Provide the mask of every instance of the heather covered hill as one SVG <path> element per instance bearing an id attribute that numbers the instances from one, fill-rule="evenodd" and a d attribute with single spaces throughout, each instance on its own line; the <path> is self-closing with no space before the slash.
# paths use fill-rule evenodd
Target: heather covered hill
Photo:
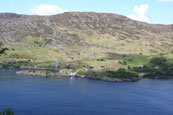
<path id="1" fill-rule="evenodd" d="M 144 56 L 159 55 L 162 53 L 168 57 L 172 57 L 173 45 L 173 25 L 162 25 L 150 24 L 142 22 L 135 21 L 123 16 L 115 14 L 107 13 L 81 12 L 66 12 L 66 13 L 50 16 L 18 15 L 20 14 L 6 13 L 0 13 L 0 39 L 9 50 L 7 56 L 1 56 L 1 60 L 26 59 L 30 59 L 34 62 L 41 63 L 47 63 L 51 62 L 62 63 L 71 63 L 75 62 L 80 63 L 91 66 L 95 68 L 113 68 L 120 67 L 118 60 L 122 59 L 123 55 L 134 55 L 143 54 Z M 97 61 L 101 59 L 102 60 L 108 60 L 106 61 Z"/>

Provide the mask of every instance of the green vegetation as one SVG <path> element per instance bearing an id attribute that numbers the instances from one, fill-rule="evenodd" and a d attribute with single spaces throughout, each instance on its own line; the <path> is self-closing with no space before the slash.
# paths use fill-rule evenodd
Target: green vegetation
<path id="1" fill-rule="evenodd" d="M 130 65 L 128 66 L 134 67 L 140 65 L 147 64 L 149 61 L 151 57 L 152 56 L 139 55 L 133 54 L 135 55 L 130 54 L 132 55 L 127 55 L 123 57 L 123 61 L 120 63 L 124 65 Z"/>
<path id="2" fill-rule="evenodd" d="M 54 72 L 47 70 L 30 70 L 27 72 L 35 74 L 39 74 L 50 75 L 54 73 Z"/>
<path id="3" fill-rule="evenodd" d="M 95 71 L 90 71 L 86 73 L 81 72 L 83 73 L 82 74 L 86 76 L 88 78 L 99 79 L 109 81 L 135 81 L 140 79 L 138 75 L 136 73 L 129 71 L 128 71 L 125 69 L 121 68 L 117 70 L 111 70 Z"/>
<path id="4" fill-rule="evenodd" d="M 167 62 L 167 60 L 165 58 L 161 57 L 155 57 L 150 60 L 150 64 L 153 66 L 161 66 Z"/>
<path id="5" fill-rule="evenodd" d="M 80 74 L 88 76 L 92 78 L 102 79 L 105 77 L 106 77 L 110 80 L 109 78 L 115 78 L 123 80 L 124 80 L 128 79 L 133 80 L 137 79 L 136 80 L 140 79 L 139 75 L 137 74 L 144 73 L 149 73 L 143 76 L 145 78 L 152 78 L 171 79 L 169 78 L 171 77 L 167 76 L 162 77 L 164 76 L 159 77 L 155 75 L 160 74 L 166 75 L 169 74 L 173 74 L 173 63 L 171 59 L 168 59 L 164 57 L 154 57 L 156 56 L 151 57 L 138 55 L 125 55 L 127 56 L 122 56 L 124 57 L 123 60 L 124 62 L 125 60 L 126 64 L 122 63 L 120 64 L 128 66 L 126 68 L 128 69 L 122 68 L 117 69 L 119 70 L 110 70 L 92 71 L 87 72 L 89 73 L 83 72 L 80 73 Z M 119 63 L 121 62 L 120 60 Z M 135 66 L 136 65 L 138 66 Z"/>
<path id="6" fill-rule="evenodd" d="M 5 52 L 9 49 L 7 48 L 2 48 L 3 44 L 0 40 L 0 55 L 5 54 Z"/>
<path id="7" fill-rule="evenodd" d="M 29 60 L 23 60 L 11 61 L 7 61 L 7 60 L 3 62 L 0 62 L 0 65 L 4 68 L 12 67 L 16 68 L 25 67 L 34 67 L 34 63 L 33 63 Z"/>
<path id="8" fill-rule="evenodd" d="M 163 57 L 153 57 L 149 62 L 148 64 L 141 66 L 137 67 L 133 67 L 131 70 L 135 72 L 142 73 L 142 72 L 147 73 L 153 74 L 153 75 L 160 74 L 173 74 L 173 63 L 167 59 Z M 149 75 L 148 77 L 151 78 L 152 75 Z M 164 77 L 167 78 L 167 76 Z"/>
<path id="9" fill-rule="evenodd" d="M 170 28 L 165 29 L 165 26 L 152 25 L 143 23 L 139 23 L 131 21 L 129 22 L 120 16 L 118 15 L 113 15 L 101 14 L 106 16 L 101 17 L 100 14 L 94 13 L 69 13 L 67 14 L 61 14 L 62 17 L 56 16 L 55 21 L 52 16 L 51 20 L 47 17 L 44 23 L 44 17 L 34 19 L 34 17 L 28 19 L 29 24 L 23 25 L 23 23 L 19 23 L 16 27 L 16 35 L 14 36 L 8 33 L 7 29 L 11 31 L 11 27 L 6 28 L 6 30 L 1 30 L 6 32 L 3 38 L 0 42 L 0 67 L 9 68 L 7 67 L 22 68 L 28 68 L 26 67 L 39 68 L 60 69 L 61 73 L 68 75 L 74 72 L 78 75 L 82 75 L 86 76 L 89 74 L 93 74 L 93 76 L 101 77 L 108 76 L 111 78 L 116 78 L 120 77 L 124 78 L 128 78 L 127 74 L 131 79 L 141 72 L 162 72 L 160 73 L 166 72 L 171 73 L 173 60 L 172 61 L 173 53 L 173 46 L 169 43 L 173 43 L 172 34 Z M 52 74 L 44 71 L 32 71 L 29 73 L 46 74 Z M 70 21 L 66 19 L 67 15 L 70 17 Z M 55 25 L 53 26 L 46 26 L 48 21 L 50 25 Z M 23 22 L 23 17 L 22 20 L 19 16 L 18 20 Z M 119 68 L 127 69 L 123 71 Z M 32 26 L 29 20 L 32 20 Z M 156 58 L 163 56 L 165 58 Z M 120 20 L 117 22 L 112 20 Z M 2 22 L 7 21 L 2 19 Z M 162 30 L 167 32 L 161 32 Z M 11 35 L 10 37 L 6 35 Z M 7 52 L 7 48 L 9 49 Z"/>
<path id="10" fill-rule="evenodd" d="M 83 70 L 79 71 L 78 70 L 77 75 L 82 75 L 86 76 L 87 74 L 87 72 L 85 71 L 81 71 Z"/>
<path id="11" fill-rule="evenodd" d="M 116 71 L 106 71 L 107 76 L 113 78 L 127 79 L 138 79 L 139 78 L 138 75 L 132 72 L 125 70 L 127 69 L 121 68 Z"/>
<path id="12" fill-rule="evenodd" d="M 11 109 L 3 109 L 0 111 L 0 115 L 14 115 L 14 111 Z"/>
<path id="13" fill-rule="evenodd" d="M 24 70 L 22 71 L 18 71 L 17 74 L 25 74 L 30 75 L 43 76 L 49 76 L 56 75 L 57 72 L 54 72 L 50 70 Z"/>
<path id="14" fill-rule="evenodd" d="M 23 38 L 21 43 L 15 43 L 11 45 L 5 44 L 4 47 L 9 47 L 10 50 L 4 55 L 0 55 L 0 65 L 5 68 L 10 67 L 18 68 L 23 67 L 30 67 L 45 68 L 60 69 L 63 75 L 70 75 L 73 71 L 79 76 L 84 76 L 101 79 L 105 77 L 112 79 L 116 78 L 119 79 L 139 79 L 137 74 L 144 72 L 157 73 L 172 73 L 173 69 L 173 60 L 169 58 L 172 54 L 165 54 L 164 57 L 159 55 L 145 55 L 144 53 L 132 54 L 115 53 L 113 50 L 96 47 L 92 47 L 87 49 L 80 47 L 73 47 L 73 45 L 69 45 L 70 49 L 64 47 L 54 48 L 49 48 L 51 43 L 50 40 L 46 40 L 41 38 Z M 34 70 L 25 72 L 26 73 L 34 75 L 53 75 L 52 71 L 37 71 Z M 97 39 L 92 41 L 97 44 Z M 105 43 L 100 41 L 103 45 Z M 90 38 L 85 38 L 88 39 Z"/>

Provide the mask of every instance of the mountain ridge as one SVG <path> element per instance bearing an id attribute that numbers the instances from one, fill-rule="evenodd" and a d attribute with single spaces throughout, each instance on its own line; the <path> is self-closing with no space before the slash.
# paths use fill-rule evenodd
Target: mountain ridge
<path id="1" fill-rule="evenodd" d="M 173 25 L 150 24 L 144 22 L 140 22 L 133 20 L 130 19 L 124 16 L 114 14 L 110 13 L 105 13 L 85 12 L 66 12 L 66 13 L 51 16 L 47 16 L 27 15 L 21 15 L 13 13 L 0 13 L 1 25 L 1 27 L 5 26 L 10 29 L 17 28 L 23 26 L 30 26 L 34 25 L 38 32 L 36 33 L 39 33 L 38 29 L 39 30 L 43 29 L 44 32 L 46 28 L 51 29 L 48 27 L 52 24 L 49 22 L 53 22 L 53 23 L 67 28 L 75 26 L 74 28 L 81 29 L 88 29 L 85 27 L 85 28 L 79 25 L 79 24 L 83 24 L 91 29 L 93 28 L 89 26 L 92 25 L 90 26 L 94 26 L 93 30 L 94 29 L 96 30 L 101 29 L 104 31 L 109 28 L 113 30 L 107 30 L 114 32 L 114 30 L 122 29 L 124 27 L 122 26 L 127 26 L 128 23 L 130 25 L 128 26 L 133 26 L 137 29 L 144 29 L 152 33 L 171 32 L 173 31 Z M 24 27 L 18 29 L 23 29 L 29 32 L 32 28 L 35 29 L 33 28 L 35 27 L 29 28 Z M 45 29 L 44 27 L 36 28 L 36 26 L 38 27 L 40 26 L 39 24 L 47 26 Z M 0 28 L 1 30 L 1 32 L 6 31 L 5 29 Z M 114 24 L 116 26 L 110 26 Z M 5 36 L 1 36 L 1 38 L 3 37 L 7 37 Z M 22 37 L 24 37 L 25 36 L 20 36 Z M 40 22 L 40 23 L 38 22 L 39 20 Z M 36 23 L 35 24 L 35 25 L 32 24 Z M 20 37 L 19 36 L 15 36 L 18 37 Z M 57 30 L 60 31 L 62 30 Z M 54 33 L 49 33 L 52 34 Z"/>
<path id="2" fill-rule="evenodd" d="M 98 12 L 66 12 L 58 14 L 50 15 L 39 15 L 29 14 L 31 15 L 27 14 L 22 14 L 10 12 L 0 12 L 0 18 L 6 18 L 10 17 L 11 18 L 24 16 L 28 16 L 43 17 L 49 17 L 56 16 L 64 14 L 68 13 L 66 14 L 75 13 L 91 13 L 103 15 L 103 14 L 114 15 L 115 15 L 127 18 L 131 20 L 144 23 L 156 25 L 173 25 L 173 23 L 169 24 L 158 24 L 160 23 L 156 24 L 151 23 L 140 21 L 134 20 L 129 18 L 126 16 L 124 16 L 120 14 L 112 13 Z"/>

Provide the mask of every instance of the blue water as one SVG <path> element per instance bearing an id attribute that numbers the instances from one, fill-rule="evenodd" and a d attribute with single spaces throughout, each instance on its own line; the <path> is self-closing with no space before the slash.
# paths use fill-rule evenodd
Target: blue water
<path id="1" fill-rule="evenodd" d="M 107 82 L 103 81 L 86 79 L 74 78 L 75 79 L 56 77 L 36 77 L 28 76 L 16 75 L 10 72 L 4 72 L 0 71 L 0 109 L 5 108 L 10 108 L 14 110 L 16 115 L 145 115 L 173 115 L 173 80 L 143 80 L 136 82 L 123 82 L 119 83 L 115 82 Z"/>

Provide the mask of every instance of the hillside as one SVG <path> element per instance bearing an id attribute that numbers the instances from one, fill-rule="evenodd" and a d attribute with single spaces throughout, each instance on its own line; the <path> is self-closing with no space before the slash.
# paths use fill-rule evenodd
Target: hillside
<path id="1" fill-rule="evenodd" d="M 170 58 L 173 58 L 172 50 L 173 52 L 173 25 L 159 25 L 151 24 L 135 21 L 123 16 L 114 14 L 106 13 L 82 12 L 67 12 L 62 14 L 51 16 L 39 16 L 21 15 L 10 13 L 0 13 L 0 41 L 2 41 L 6 47 L 10 49 L 7 54 L 0 57 L 2 62 L 6 62 L 20 60 L 32 60 L 33 63 L 38 64 L 60 64 L 75 63 L 86 66 L 90 66 L 96 69 L 109 68 L 113 69 L 121 67 L 122 65 L 117 62 L 122 59 L 124 55 L 142 55 L 142 59 L 152 55 L 158 55 L 163 54 Z"/>

